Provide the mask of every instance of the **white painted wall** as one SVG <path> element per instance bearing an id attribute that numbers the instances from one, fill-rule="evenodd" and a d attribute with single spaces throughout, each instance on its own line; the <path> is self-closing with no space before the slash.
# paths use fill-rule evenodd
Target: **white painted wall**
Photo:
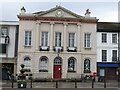
<path id="1" fill-rule="evenodd" d="M 8 34 L 10 38 L 10 41 L 8 45 L 8 56 L 7 57 L 10 58 L 14 58 L 15 56 L 14 57 L 15 51 L 15 43 L 16 31 L 16 27 L 18 24 L 18 22 L 14 21 L 16 22 L 12 21 L 0 21 L 0 28 L 1 29 L 1 27 L 5 27 L 4 26 L 8 28 Z M 6 54 L 0 54 L 0 57 L 6 57 L 6 56 Z M 0 39 L 1 41 L 1 36 Z M 1 31 L 1 30 L 0 30 L 0 31 Z"/>
<path id="2" fill-rule="evenodd" d="M 9 28 L 9 32 L 10 42 L 8 46 L 8 57 L 12 58 L 13 56 L 14 58 L 15 48 L 15 40 L 16 28 L 15 26 L 10 26 Z"/>
<path id="3" fill-rule="evenodd" d="M 112 34 L 117 34 L 117 35 L 119 34 L 115 33 L 110 32 L 112 33 L 104 32 L 97 32 L 97 62 L 102 62 L 102 50 L 107 50 L 107 62 L 112 62 L 112 50 L 117 50 L 118 52 L 118 42 L 117 44 L 113 44 L 112 41 Z M 107 43 L 103 43 L 101 42 L 102 40 L 101 41 L 102 35 L 101 37 L 102 33 L 107 33 Z M 118 54 L 117 53 L 117 55 L 118 55 Z"/>

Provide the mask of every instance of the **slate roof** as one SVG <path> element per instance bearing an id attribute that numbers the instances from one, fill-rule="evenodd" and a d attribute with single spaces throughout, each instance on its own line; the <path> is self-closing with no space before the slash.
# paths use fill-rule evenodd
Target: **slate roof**
<path id="1" fill-rule="evenodd" d="M 120 32 L 120 23 L 116 22 L 98 22 L 97 25 L 97 32 Z"/>

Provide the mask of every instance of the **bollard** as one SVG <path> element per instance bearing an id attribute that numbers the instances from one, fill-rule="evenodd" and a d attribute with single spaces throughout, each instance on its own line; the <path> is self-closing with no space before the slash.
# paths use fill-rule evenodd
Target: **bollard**
<path id="1" fill-rule="evenodd" d="M 58 81 L 56 79 L 56 88 L 58 88 Z"/>
<path id="2" fill-rule="evenodd" d="M 92 88 L 94 88 L 94 79 L 92 79 Z"/>
<path id="3" fill-rule="evenodd" d="M 31 89 L 32 87 L 32 77 L 31 79 Z"/>
<path id="4" fill-rule="evenodd" d="M 12 80 L 12 89 L 14 84 L 13 82 L 13 78 Z"/>
<path id="5" fill-rule="evenodd" d="M 104 88 L 106 88 L 106 78 L 104 76 Z"/>
<path id="6" fill-rule="evenodd" d="M 75 78 L 75 88 L 77 88 L 77 80 Z"/>
<path id="7" fill-rule="evenodd" d="M 12 73 L 11 77 L 12 87 L 13 89 L 14 81 L 14 77 Z"/>

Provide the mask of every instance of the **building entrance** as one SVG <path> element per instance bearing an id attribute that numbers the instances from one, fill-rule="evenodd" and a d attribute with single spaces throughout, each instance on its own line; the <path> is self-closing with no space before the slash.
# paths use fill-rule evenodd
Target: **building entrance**
<path id="1" fill-rule="evenodd" d="M 61 79 L 62 77 L 62 58 L 60 57 L 56 57 L 54 60 L 54 67 L 53 74 L 53 78 L 57 79 Z"/>

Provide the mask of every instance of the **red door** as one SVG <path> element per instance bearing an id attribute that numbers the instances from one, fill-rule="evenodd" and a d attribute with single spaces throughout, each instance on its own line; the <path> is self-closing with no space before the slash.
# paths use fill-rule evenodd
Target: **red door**
<path id="1" fill-rule="evenodd" d="M 57 79 L 61 79 L 62 73 L 62 65 L 54 65 L 54 78 Z"/>

